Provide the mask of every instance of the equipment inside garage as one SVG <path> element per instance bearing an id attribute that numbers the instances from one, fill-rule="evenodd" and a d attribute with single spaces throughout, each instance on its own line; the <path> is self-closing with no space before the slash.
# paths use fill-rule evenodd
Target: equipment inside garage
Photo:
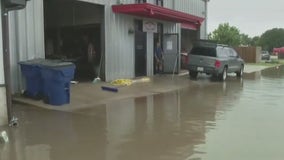
<path id="1" fill-rule="evenodd" d="M 104 76 L 102 67 L 104 64 L 102 49 L 104 45 L 102 34 L 104 15 L 104 7 L 102 6 L 75 0 L 44 0 L 45 45 L 45 53 L 47 59 L 58 59 L 75 63 L 76 67 L 75 79 L 81 81 L 90 81 L 99 76 L 104 80 Z"/>
<path id="2" fill-rule="evenodd" d="M 183 69 L 187 69 L 187 56 L 188 54 L 191 50 L 195 41 L 197 41 L 198 37 L 198 32 L 194 30 L 186 29 L 182 29 L 181 32 L 181 68 Z"/>

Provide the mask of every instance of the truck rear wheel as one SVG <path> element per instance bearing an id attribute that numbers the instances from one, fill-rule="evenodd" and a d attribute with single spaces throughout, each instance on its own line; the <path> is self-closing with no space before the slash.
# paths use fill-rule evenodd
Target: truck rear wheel
<path id="1" fill-rule="evenodd" d="M 190 78 L 196 79 L 198 74 L 198 72 L 194 71 L 189 71 Z"/>
<path id="2" fill-rule="evenodd" d="M 221 81 L 225 81 L 227 77 L 227 67 L 224 67 L 223 71 L 219 76 L 219 80 Z"/>
<path id="3" fill-rule="evenodd" d="M 244 66 L 242 65 L 240 69 L 240 71 L 236 72 L 237 76 L 238 77 L 242 77 L 243 76 Z"/>

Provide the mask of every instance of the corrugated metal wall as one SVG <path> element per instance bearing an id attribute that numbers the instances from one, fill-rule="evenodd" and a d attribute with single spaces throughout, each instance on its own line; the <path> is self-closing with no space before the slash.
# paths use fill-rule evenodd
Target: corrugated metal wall
<path id="1" fill-rule="evenodd" d="M 202 0 L 178 0 L 180 1 L 175 1 L 175 10 L 176 10 L 187 13 L 201 17 L 205 18 L 206 16 L 206 6 L 204 1 Z M 206 21 L 204 21 L 201 26 L 200 29 L 200 38 L 203 39 L 207 39 Z"/>
<path id="2" fill-rule="evenodd" d="M 0 85 L 3 85 L 4 83 L 4 73 L 3 58 L 3 45 L 2 41 L 3 43 L 2 34 L 2 16 L 0 16 L 0 27 L 1 25 L 0 34 Z M 1 1 L 0 4 L 0 13 L 2 13 L 1 6 Z"/>
<path id="3" fill-rule="evenodd" d="M 206 6 L 204 1 L 202 0 L 164 0 L 164 7 L 176 10 L 190 14 L 205 18 L 206 14 Z M 204 21 L 201 26 L 200 29 L 200 35 L 199 35 L 201 39 L 207 39 L 207 29 L 206 31 L 207 26 L 206 21 Z M 146 2 L 150 3 L 155 4 L 156 0 L 149 0 Z"/>
<path id="4" fill-rule="evenodd" d="M 104 21 L 105 31 L 105 66 L 106 80 L 109 81 L 119 78 L 133 78 L 135 75 L 135 63 L 134 38 L 134 34 L 128 33 L 128 29 L 134 29 L 134 20 L 136 17 L 119 14 L 114 14 L 111 7 L 113 4 L 117 4 L 118 0 L 78 0 L 81 1 L 104 5 L 104 11 L 105 17 Z M 44 29 L 43 0 L 35 0 L 31 1 L 28 1 L 26 9 L 20 11 L 12 12 L 10 15 L 11 52 L 12 56 L 11 58 L 13 77 L 13 91 L 20 91 L 22 88 L 22 80 L 18 65 L 19 61 L 35 58 L 42 58 L 45 56 L 44 49 Z M 165 7 L 174 9 L 199 16 L 203 16 L 203 11 L 205 6 L 203 1 L 199 0 L 165 0 L 164 3 Z M 147 34 L 147 53 L 148 61 L 147 65 L 148 69 L 147 74 L 152 76 L 153 64 L 153 34 Z M 180 25 L 178 24 L 166 22 L 162 22 L 164 25 L 164 33 L 181 33 Z M 135 0 L 120 0 L 120 3 L 126 4 L 135 2 Z M 201 28 L 201 36 L 202 36 L 205 26 L 204 24 Z M 148 0 L 149 3 L 154 3 L 154 0 Z"/>
<path id="5" fill-rule="evenodd" d="M 154 33 L 147 33 L 147 76 L 153 76 L 154 74 Z"/>
<path id="6" fill-rule="evenodd" d="M 163 4 L 164 2 L 164 7 L 172 9 L 174 8 L 174 4 L 176 0 L 164 0 Z M 147 0 L 147 3 L 156 4 L 156 0 Z"/>
<path id="7" fill-rule="evenodd" d="M 8 120 L 7 115 L 6 95 L 6 89 L 4 85 L 3 87 L 4 81 L 4 76 L 3 59 L 3 49 L 2 28 L 2 16 L 0 16 L 0 27 L 1 25 L 0 34 L 0 126 L 5 125 L 9 122 L 6 121 Z M 2 13 L 1 6 L 1 5 L 2 0 L 0 3 L 0 13 Z"/>
<path id="8" fill-rule="evenodd" d="M 109 81 L 119 78 L 135 78 L 135 61 L 134 38 L 134 34 L 128 34 L 128 28 L 134 28 L 134 18 L 140 19 L 144 19 L 140 17 L 129 16 L 121 14 L 114 14 L 111 10 L 111 5 L 117 3 L 117 1 L 113 0 L 111 4 L 105 6 L 105 11 L 106 43 L 106 80 Z M 154 53 L 153 33 L 147 33 L 147 75 L 152 77 L 153 73 L 153 57 Z M 180 33 L 180 25 L 173 23 L 159 21 L 164 24 L 164 33 Z M 130 3 L 134 3 L 134 0 L 121 0 L 120 2 L 124 4 Z M 150 3 L 155 3 L 153 2 L 147 1 Z M 172 4 L 171 2 L 167 4 Z"/>
<path id="9" fill-rule="evenodd" d="M 204 12 L 205 8 L 204 1 L 202 0 L 175 0 L 175 9 L 179 11 L 195 15 L 200 17 L 204 17 L 205 16 Z"/>
<path id="10" fill-rule="evenodd" d="M 136 75 L 134 71 L 135 67 L 134 44 L 134 34 L 129 34 L 128 31 L 130 29 L 134 29 L 134 17 L 120 14 L 116 14 L 112 12 L 111 5 L 106 5 L 105 8 L 105 38 L 106 43 L 105 48 L 105 53 L 106 73 L 106 80 L 109 81 L 120 78 L 132 78 Z M 116 4 L 116 2 L 112 4 Z"/>
<path id="11" fill-rule="evenodd" d="M 204 17 L 205 16 L 204 12 L 205 8 L 204 2 L 205 3 L 203 0 L 164 0 L 164 7 L 176 10 L 187 13 L 195 15 L 200 17 Z M 156 3 L 156 0 L 149 0 L 146 2 L 154 4 Z"/>
<path id="12" fill-rule="evenodd" d="M 107 4 L 109 0 L 77 0 L 79 1 L 91 3 L 103 5 Z"/>
<path id="13" fill-rule="evenodd" d="M 79 1 L 86 2 L 96 4 L 106 5 L 121 4 L 130 4 L 135 3 L 135 0 L 76 0 Z"/>
<path id="14" fill-rule="evenodd" d="M 117 2 L 120 2 L 122 4 L 130 4 L 135 3 L 135 0 L 112 0 L 112 4 L 117 4 Z"/>
<path id="15" fill-rule="evenodd" d="M 9 13 L 10 41 L 11 64 L 13 92 L 19 92 L 23 88 L 22 77 L 19 69 L 18 62 L 21 61 L 36 58 L 44 58 L 45 54 L 44 53 L 44 33 L 43 10 L 43 0 L 34 0 L 32 1 L 28 1 L 25 9 L 18 11 L 13 11 Z"/>

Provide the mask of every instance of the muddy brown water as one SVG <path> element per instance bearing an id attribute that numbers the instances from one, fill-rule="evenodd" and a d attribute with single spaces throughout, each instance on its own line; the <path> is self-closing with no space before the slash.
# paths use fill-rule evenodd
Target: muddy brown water
<path id="1" fill-rule="evenodd" d="M 226 82 L 213 82 L 202 76 L 198 81 L 189 81 L 194 84 L 187 88 L 177 91 L 164 94 L 133 99 L 126 99 L 91 108 L 69 113 L 45 110 L 26 106 L 16 105 L 16 113 L 21 123 L 17 129 L 1 128 L 8 131 L 10 142 L 6 144 L 0 144 L 0 160 L 131 160 L 260 160 L 279 160 L 284 158 L 284 129 L 283 125 L 284 117 L 284 67 L 270 69 L 247 75 L 241 80 L 230 76 Z"/>

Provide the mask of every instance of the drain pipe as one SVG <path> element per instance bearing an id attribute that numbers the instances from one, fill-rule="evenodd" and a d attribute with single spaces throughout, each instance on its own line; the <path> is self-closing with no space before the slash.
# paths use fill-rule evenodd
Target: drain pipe
<path id="1" fill-rule="evenodd" d="M 205 37 L 203 38 L 208 39 L 208 32 L 207 34 L 208 30 L 207 28 L 208 28 L 207 24 L 208 26 L 208 2 L 211 0 L 202 0 L 204 1 L 204 5 L 205 11 L 204 10 L 205 14 L 204 12 L 205 19 L 205 23 L 204 21 L 205 25 Z"/>
<path id="2" fill-rule="evenodd" d="M 15 119 L 12 114 L 12 97 L 11 92 L 12 94 L 11 87 L 11 75 L 10 62 L 9 43 L 9 34 L 8 11 L 5 7 L 3 3 L 2 6 L 2 24 L 3 42 L 3 55 L 4 73 L 5 82 L 6 92 L 6 98 L 7 110 L 8 120 L 9 126 L 14 119 Z"/>
<path id="3" fill-rule="evenodd" d="M 13 116 L 12 96 L 11 73 L 10 60 L 10 45 L 9 40 L 10 42 L 9 33 L 9 11 L 13 10 L 17 10 L 25 8 L 25 6 L 26 2 L 23 3 L 22 1 L 19 1 L 23 4 L 19 5 L 14 5 L 11 7 L 5 5 L 9 4 L 3 3 L 7 1 L 2 1 L 1 7 L 2 11 L 1 15 L 2 17 L 2 23 L 3 43 L 3 57 L 4 71 L 4 75 L 6 91 L 7 114 L 8 118 L 8 122 L 10 127 L 14 127 L 18 126 L 18 120 L 17 118 Z"/>

